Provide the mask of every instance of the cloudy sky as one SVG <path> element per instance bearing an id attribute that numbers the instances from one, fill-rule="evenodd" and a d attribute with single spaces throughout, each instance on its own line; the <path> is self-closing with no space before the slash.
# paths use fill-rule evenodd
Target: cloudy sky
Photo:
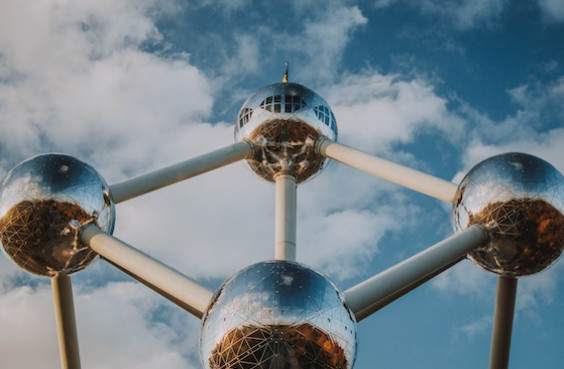
<path id="1" fill-rule="evenodd" d="M 263 86 L 281 81 L 285 61 L 291 62 L 291 80 L 312 88 L 328 101 L 337 117 L 340 142 L 457 183 L 472 166 L 491 155 L 509 151 L 520 151 L 539 156 L 564 172 L 564 0 L 418 0 L 326 1 L 304 0 L 265 2 L 246 0 L 52 0 L 30 1 L 0 0 L 0 176 L 29 156 L 51 151 L 68 153 L 94 166 L 110 184 L 232 144 L 235 117 L 245 98 Z M 274 223 L 274 186 L 259 179 L 241 162 L 116 206 L 116 236 L 215 289 L 221 281 L 244 266 L 273 257 Z M 452 234 L 448 205 L 332 162 L 323 174 L 298 188 L 298 259 L 324 272 L 344 290 Z M 466 261 L 358 324 L 359 345 L 356 368 L 480 368 L 487 367 L 496 277 Z M 82 363 L 84 368 L 200 368 L 198 349 L 198 320 L 100 260 L 73 277 Z M 18 369 L 59 366 L 53 307 L 49 280 L 21 272 L 4 254 L 0 257 L 0 367 Z M 543 273 L 520 280 L 510 368 L 560 368 L 564 341 L 564 268 L 561 261 Z"/>

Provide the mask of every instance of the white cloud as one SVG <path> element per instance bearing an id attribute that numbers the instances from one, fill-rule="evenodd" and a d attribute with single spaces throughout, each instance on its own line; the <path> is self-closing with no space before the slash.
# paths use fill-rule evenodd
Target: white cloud
<path id="1" fill-rule="evenodd" d="M 546 18 L 551 22 L 559 22 L 564 21 L 564 2 L 560 0 L 538 0 L 538 4 L 541 11 Z"/>
<path id="2" fill-rule="evenodd" d="M 405 143 L 412 142 L 417 132 L 426 129 L 431 129 L 448 134 L 449 139 L 455 141 L 459 138 L 463 131 L 463 121 L 448 111 L 446 99 L 437 95 L 432 85 L 423 79 L 402 80 L 399 76 L 389 75 L 384 75 L 374 72 L 362 73 L 364 74 L 345 76 L 341 82 L 331 87 L 326 96 L 335 112 L 339 126 L 339 131 L 343 141 L 372 152 L 381 152 L 386 151 L 395 143 Z"/>
<path id="3" fill-rule="evenodd" d="M 335 279 L 345 279 L 362 275 L 363 266 L 367 268 L 371 261 L 378 253 L 378 245 L 385 232 L 391 230 L 399 228 L 398 219 L 393 217 L 398 213 L 389 208 L 381 208 L 376 211 L 360 210 L 347 210 L 326 215 L 316 214 L 300 222 L 300 229 L 306 228 L 308 232 L 299 238 L 301 247 L 299 249 L 300 260 L 321 270 Z"/>
<path id="4" fill-rule="evenodd" d="M 170 309 L 170 303 L 162 304 L 165 300 L 140 284 L 126 282 L 124 283 L 111 283 L 103 287 L 90 291 L 82 291 L 75 300 L 80 343 L 82 348 L 81 357 L 84 367 L 99 369 L 121 367 L 152 368 L 199 368 L 200 364 L 189 359 L 191 353 L 197 349 L 198 339 L 199 320 L 175 308 Z M 159 318 L 160 313 L 166 319 Z"/>
<path id="5" fill-rule="evenodd" d="M 491 315 L 485 316 L 465 324 L 461 326 L 458 330 L 464 334 L 467 340 L 472 341 L 477 337 L 481 337 L 486 334 L 489 334 L 491 330 L 492 324 L 493 319 Z"/>
<path id="6" fill-rule="evenodd" d="M 43 285 L 36 290 L 29 287 L 18 287 L 0 295 L 0 324 L 2 328 L 2 335 L 0 335 L 0 346 L 4 354 L 0 356 L 0 366 L 4 368 L 24 369 L 44 366 L 46 362 L 51 363 L 50 367 L 59 367 L 58 345 L 53 305 L 50 288 Z"/>
<path id="7" fill-rule="evenodd" d="M 438 16 L 444 21 L 450 23 L 460 30 L 465 31 L 481 26 L 490 25 L 500 16 L 509 4 L 510 0 L 458 0 L 454 1 L 448 0 L 422 0 L 411 4 L 419 9 L 424 14 Z M 552 23 L 562 22 L 564 19 L 564 3 L 560 0 L 537 0 L 537 4 L 542 16 L 547 22 Z M 374 0 L 373 6 L 377 9 L 382 9 L 391 6 L 403 0 Z"/>
<path id="8" fill-rule="evenodd" d="M 395 3 L 399 0 L 374 0 L 374 6 L 378 9 L 387 7 L 394 3 Z"/>
<path id="9" fill-rule="evenodd" d="M 481 25 L 488 24 L 501 14 L 505 7 L 507 0 L 463 0 L 455 1 L 433 0 L 423 0 L 420 5 L 423 12 L 432 14 L 441 15 L 444 19 L 454 22 L 455 26 L 463 30 L 466 30 Z"/>
<path id="10" fill-rule="evenodd" d="M 200 363 L 193 363 L 189 356 L 197 347 L 198 320 L 177 309 L 170 309 L 169 304 L 162 304 L 165 300 L 138 284 L 128 283 L 112 283 L 92 291 L 75 291 L 75 306 L 79 338 L 81 361 L 84 367 L 100 369 L 122 367 L 155 368 L 198 368 Z M 4 368 L 23 369 L 27 368 L 48 367 L 54 368 L 60 366 L 52 297 L 49 285 L 42 282 L 37 288 L 25 287 L 18 287 L 0 296 L 0 322 L 3 332 L 0 341 L 0 346 L 5 354 L 0 356 L 0 365 Z M 168 318 L 164 320 L 154 319 L 161 309 Z"/>
<path id="11" fill-rule="evenodd" d="M 469 260 L 464 260 L 455 266 L 437 276 L 431 281 L 431 285 L 442 293 L 455 293 L 462 296 L 476 296 L 484 300 L 491 298 L 491 291 L 495 289 L 495 284 L 493 280 L 492 274 L 486 272 Z"/>
<path id="12" fill-rule="evenodd" d="M 274 45 L 278 46 L 282 51 L 305 54 L 309 63 L 304 68 L 300 67 L 299 76 L 305 76 L 308 80 L 328 82 L 334 80 L 345 49 L 351 38 L 353 32 L 361 26 L 367 23 L 368 19 L 364 16 L 358 7 L 347 7 L 331 2 L 325 8 L 309 13 L 310 17 L 305 19 L 302 31 L 292 34 L 284 34 L 276 36 Z"/>
<path id="13" fill-rule="evenodd" d="M 562 172 L 564 172 L 564 162 L 561 143 L 564 136 L 564 131 L 560 126 L 564 115 L 561 108 L 561 102 L 564 97 L 564 78 L 560 77 L 554 81 L 544 84 L 533 82 L 519 86 L 509 91 L 510 95 L 519 108 L 511 115 L 500 121 L 495 121 L 467 107 L 463 108 L 462 113 L 470 122 L 468 136 L 471 138 L 462 157 L 464 158 L 465 170 L 469 170 L 474 165 L 490 156 L 506 152 L 523 152 L 537 156 L 549 162 Z"/>
<path id="14" fill-rule="evenodd" d="M 535 314 L 534 311 L 539 305 L 550 305 L 554 300 L 558 300 L 557 292 L 558 290 L 558 284 L 562 274 L 562 270 L 564 266 L 562 263 L 556 263 L 546 270 L 527 278 L 523 278 L 519 279 L 518 288 L 518 298 L 516 302 L 516 307 L 517 311 L 523 311 L 531 314 Z"/>
<path id="15" fill-rule="evenodd" d="M 163 149 L 162 143 L 183 132 L 186 124 L 208 114 L 211 107 L 210 86 L 199 71 L 188 63 L 186 55 L 160 57 L 140 50 L 145 42 L 159 42 L 160 36 L 151 16 L 173 7 L 166 2 L 154 1 L 89 2 L 71 3 L 52 1 L 39 5 L 13 2 L 0 16 L 1 75 L 13 76 L 0 86 L 0 125 L 5 133 L 0 140 L 5 157 L 24 157 L 36 152 L 55 148 L 60 151 L 91 153 L 97 151 L 101 161 L 108 162 L 111 154 L 124 159 L 132 165 L 152 159 L 152 152 Z M 107 150 L 102 157 L 100 150 Z"/>
<path id="16" fill-rule="evenodd" d="M 495 20 L 503 11 L 508 1 L 506 0 L 458 0 L 454 1 L 448 0 L 422 0 L 409 4 L 420 9 L 422 14 L 434 16 L 438 16 L 445 23 L 451 24 L 458 29 L 464 31 L 480 26 L 492 24 Z M 375 0 L 374 5 L 377 9 L 385 8 L 400 1 L 401 0 Z"/>

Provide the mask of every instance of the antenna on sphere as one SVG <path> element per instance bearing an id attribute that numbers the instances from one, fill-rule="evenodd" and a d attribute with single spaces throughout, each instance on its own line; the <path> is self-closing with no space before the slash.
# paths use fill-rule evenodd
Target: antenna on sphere
<path id="1" fill-rule="evenodd" d="M 282 83 L 288 83 L 289 79 L 289 62 L 285 62 L 285 73 L 282 80 Z"/>

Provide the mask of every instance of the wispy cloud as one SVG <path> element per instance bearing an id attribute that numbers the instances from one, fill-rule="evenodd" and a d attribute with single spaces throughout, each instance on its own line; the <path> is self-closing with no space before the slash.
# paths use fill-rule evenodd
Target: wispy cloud
<path id="1" fill-rule="evenodd" d="M 564 21 L 564 3 L 559 0 L 538 0 L 538 4 L 542 13 L 545 17 L 547 21 L 552 22 L 560 22 Z"/>
<path id="2" fill-rule="evenodd" d="M 491 315 L 488 315 L 475 320 L 465 324 L 459 327 L 459 331 L 465 336 L 467 340 L 472 341 L 478 337 L 482 337 L 486 334 L 489 334 L 491 330 L 493 319 Z"/>
<path id="3" fill-rule="evenodd" d="M 462 134 L 464 127 L 464 122 L 447 109 L 448 100 L 438 95 L 434 90 L 434 86 L 423 78 L 405 79 L 396 75 L 383 75 L 374 71 L 354 75 L 345 76 L 340 82 L 332 86 L 327 93 L 327 98 L 330 102 L 341 124 L 340 130 L 344 141 L 365 148 L 369 148 L 383 152 L 390 148 L 391 144 L 412 142 L 417 132 L 426 129 L 432 129 L 448 134 L 449 139 L 455 140 Z M 409 105 L 409 109 L 404 108 Z"/>
<path id="4" fill-rule="evenodd" d="M 161 151 L 167 147 L 160 144 L 185 133 L 186 124 L 208 114 L 212 102 L 209 85 L 205 78 L 181 56 L 164 58 L 143 51 L 144 42 L 158 42 L 159 34 L 151 17 L 153 7 L 165 6 L 159 2 L 121 2 L 112 6 L 109 2 L 70 4 L 64 5 L 54 1 L 39 6 L 15 3 L 0 15 L 3 29 L 0 38 L 0 48 L 2 52 L 1 75 L 14 75 L 18 77 L 0 85 L 0 124 L 4 133 L 0 139 L 4 159 L 28 156 L 39 151 L 56 149 L 91 155 L 95 162 L 110 162 L 111 157 L 122 158 L 133 166 L 152 161 L 150 152 Z"/>
<path id="5" fill-rule="evenodd" d="M 517 87 L 508 91 L 517 108 L 513 114 L 509 115 L 500 121 L 496 121 L 474 110 L 467 106 L 461 110 L 461 114 L 470 122 L 468 135 L 470 139 L 463 156 L 466 170 L 480 161 L 490 156 L 505 152 L 514 151 L 530 153 L 548 161 L 562 172 L 564 171 L 564 161 L 560 154 L 562 138 L 564 137 L 564 130 L 560 127 L 560 123 L 564 117 L 561 107 L 561 102 L 564 97 L 564 78 L 561 77 L 547 83 L 542 83 L 535 81 Z"/>
<path id="6" fill-rule="evenodd" d="M 478 26 L 491 25 L 504 10 L 509 0 L 458 0 L 454 1 L 444 0 L 422 0 L 422 1 L 410 3 L 419 10 L 424 15 L 438 17 L 442 23 L 453 27 L 461 31 L 466 31 L 474 28 Z M 375 0 L 374 4 L 376 8 L 384 8 L 404 0 Z"/>
<path id="7" fill-rule="evenodd" d="M 470 296 L 485 300 L 491 298 L 491 291 L 495 290 L 495 282 L 492 274 L 488 274 L 482 269 L 468 260 L 465 260 L 452 268 L 436 277 L 431 281 L 431 285 L 442 293 L 452 293 L 461 296 Z"/>

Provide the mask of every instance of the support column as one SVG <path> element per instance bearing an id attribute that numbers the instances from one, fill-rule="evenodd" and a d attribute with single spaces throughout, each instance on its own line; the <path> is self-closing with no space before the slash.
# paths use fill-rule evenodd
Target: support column
<path id="1" fill-rule="evenodd" d="M 517 282 L 517 278 L 500 276 L 498 280 L 492 337 L 490 360 L 489 369 L 507 369 L 509 364 L 510 351 L 515 302 L 516 298 Z"/>
<path id="2" fill-rule="evenodd" d="M 80 362 L 77 332 L 72 290 L 71 280 L 69 276 L 61 274 L 51 278 L 52 289 L 54 300 L 57 329 L 58 333 L 60 357 L 62 369 L 80 369 Z"/>
<path id="3" fill-rule="evenodd" d="M 297 202 L 297 187 L 295 177 L 287 174 L 281 174 L 276 177 L 275 222 L 275 260 L 296 261 L 296 232 Z"/>

